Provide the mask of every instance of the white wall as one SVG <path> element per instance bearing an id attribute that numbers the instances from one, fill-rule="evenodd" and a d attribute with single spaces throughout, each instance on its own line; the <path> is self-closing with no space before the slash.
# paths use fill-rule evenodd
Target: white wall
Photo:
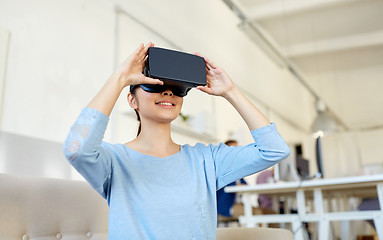
<path id="1" fill-rule="evenodd" d="M 2 130 L 59 141 L 65 138 L 68 128 L 82 106 L 86 104 L 97 91 L 113 69 L 114 59 L 114 23 L 115 17 L 113 1 L 33 1 L 17 0 L 15 1 L 2 1 L 0 10 L 2 27 L 9 30 L 11 34 Z M 299 88 L 299 84 L 285 71 L 278 68 L 260 52 L 261 51 L 236 28 L 237 20 L 220 0 L 206 2 L 201 1 L 120 1 L 121 7 L 170 39 L 189 52 L 199 51 L 209 56 L 225 68 L 237 83 L 285 115 L 300 110 L 301 119 L 290 118 L 307 128 L 312 112 L 311 107 L 302 106 L 296 107 L 303 95 L 311 102 L 309 94 Z M 135 29 L 129 29 L 130 34 L 135 35 Z"/>
<path id="2" fill-rule="evenodd" d="M 2 114 L 3 102 L 4 88 L 5 84 L 4 83 L 5 81 L 7 61 L 8 55 L 7 57 L 8 52 L 9 32 L 6 30 L 0 27 L 0 117 Z M 0 127 L 1 125 L 1 117 L 0 119 Z"/>
<path id="3" fill-rule="evenodd" d="M 30 1 L 16 0 L 16 1 L 0 1 L 0 25 L 11 32 L 4 100 L 4 109 L 2 117 L 2 130 L 24 135 L 62 142 L 68 131 L 69 127 L 82 107 L 87 103 L 96 92 L 113 69 L 113 16 L 111 6 L 102 2 L 93 1 L 88 3 L 81 1 Z"/>
<path id="4" fill-rule="evenodd" d="M 369 174 L 364 172 L 363 173 L 364 167 L 374 165 L 375 171 L 383 173 L 383 129 L 378 130 L 360 131 L 337 133 L 324 137 L 322 142 L 323 154 L 325 177 L 355 176 L 356 175 Z"/>
<path id="5" fill-rule="evenodd" d="M 0 27 L 10 32 L 10 37 L 5 82 L 3 109 L 0 121 L 2 131 L 62 143 L 81 109 L 85 106 L 101 87 L 114 68 L 115 62 L 121 62 L 136 46 L 137 36 L 142 33 L 142 27 L 127 24 L 118 26 L 119 42 L 116 43 L 115 29 L 116 18 L 115 5 L 120 5 L 122 9 L 179 46 L 184 51 L 192 53 L 198 51 L 208 56 L 224 68 L 239 87 L 245 89 L 251 99 L 265 114 L 271 121 L 275 121 L 282 136 L 290 143 L 303 143 L 305 156 L 314 162 L 314 142 L 309 133 L 309 129 L 315 114 L 313 97 L 303 87 L 287 70 L 278 67 L 262 53 L 263 52 L 236 27 L 239 21 L 221 0 L 205 1 L 201 0 L 187 1 L 163 0 L 122 1 L 92 0 L 84 1 L 66 0 L 36 1 L 18 0 L 10 1 L 0 0 Z M 241 145 L 248 143 L 251 139 L 244 122 L 228 103 L 222 99 L 199 95 L 193 92 L 185 100 L 184 113 L 196 116 L 203 110 L 207 112 L 209 122 L 207 128 L 216 140 L 221 141 L 234 137 L 239 138 Z M 114 141 L 125 142 L 134 137 L 136 132 L 136 123 L 134 118 L 124 115 L 127 109 L 123 95 L 114 114 Z M 173 137 L 180 143 L 193 143 L 199 139 L 174 132 Z M 364 148 L 369 148 L 368 140 L 373 134 L 360 134 Z M 380 153 L 364 153 L 363 158 L 377 157 Z M 111 131 L 109 127 L 106 139 L 111 140 Z M 374 137 L 381 139 L 381 132 Z"/>

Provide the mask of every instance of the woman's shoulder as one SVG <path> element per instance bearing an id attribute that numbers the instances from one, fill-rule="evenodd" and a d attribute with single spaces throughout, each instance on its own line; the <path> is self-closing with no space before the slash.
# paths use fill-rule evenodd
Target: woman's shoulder
<path id="1" fill-rule="evenodd" d="M 111 143 L 104 141 L 102 141 L 101 143 L 101 147 L 102 146 L 106 148 L 109 148 L 110 149 L 118 147 L 118 146 L 122 144 L 116 143 Z"/>
<path id="2" fill-rule="evenodd" d="M 222 146 L 226 146 L 225 144 L 221 143 L 216 144 L 212 143 L 207 144 L 199 142 L 193 145 L 186 144 L 181 146 L 186 150 L 193 151 L 208 151 L 210 152 L 218 147 Z"/>
<path id="3" fill-rule="evenodd" d="M 104 141 L 102 141 L 101 146 L 102 147 L 106 150 L 115 155 L 122 155 L 120 154 L 126 152 L 125 145 L 120 143 L 111 143 Z M 125 155 L 124 153 L 123 155 Z"/>

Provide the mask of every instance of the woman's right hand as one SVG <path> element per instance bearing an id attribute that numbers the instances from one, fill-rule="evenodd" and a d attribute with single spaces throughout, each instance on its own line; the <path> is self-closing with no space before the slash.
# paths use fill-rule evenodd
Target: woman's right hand
<path id="1" fill-rule="evenodd" d="M 121 64 L 109 78 L 106 82 L 102 88 L 98 93 L 88 105 L 89 108 L 94 108 L 108 116 L 109 116 L 121 92 L 125 87 L 129 85 L 146 84 L 163 84 L 163 82 L 157 79 L 153 79 L 148 77 L 145 77 L 142 73 L 144 67 L 147 54 L 149 48 L 153 46 L 153 43 L 149 43 L 145 46 L 142 44 Z"/>
<path id="2" fill-rule="evenodd" d="M 145 45 L 141 44 L 116 70 L 114 74 L 119 80 L 121 84 L 125 87 L 129 85 L 148 84 L 158 84 L 162 85 L 164 83 L 158 79 L 149 78 L 145 76 L 142 72 L 145 65 L 146 58 L 149 48 L 155 45 L 150 42 Z"/>

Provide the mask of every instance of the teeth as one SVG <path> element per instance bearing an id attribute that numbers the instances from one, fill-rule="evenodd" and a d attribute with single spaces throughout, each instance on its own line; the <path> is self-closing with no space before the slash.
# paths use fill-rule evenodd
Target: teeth
<path id="1" fill-rule="evenodd" d="M 172 106 L 172 104 L 167 102 L 161 102 L 157 104 L 168 106 Z"/>

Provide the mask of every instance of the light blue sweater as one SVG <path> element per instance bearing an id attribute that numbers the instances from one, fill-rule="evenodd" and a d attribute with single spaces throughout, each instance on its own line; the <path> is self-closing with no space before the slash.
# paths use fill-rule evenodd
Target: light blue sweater
<path id="1" fill-rule="evenodd" d="M 84 108 L 73 126 L 65 142 L 63 149 L 68 160 L 73 166 L 89 183 L 96 191 L 108 201 L 109 209 L 109 224 L 108 235 L 110 240 L 139 239 L 187 240 L 192 239 L 215 239 L 217 218 L 216 207 L 216 190 L 236 180 L 257 172 L 269 167 L 288 156 L 289 150 L 283 139 L 279 135 L 273 123 L 267 126 L 251 132 L 255 142 L 243 147 L 229 147 L 224 144 L 210 145 L 197 144 L 193 146 L 183 144 L 179 152 L 169 157 L 161 158 L 146 155 L 135 151 L 122 144 L 110 144 L 102 141 L 109 118 L 95 109 Z"/>

